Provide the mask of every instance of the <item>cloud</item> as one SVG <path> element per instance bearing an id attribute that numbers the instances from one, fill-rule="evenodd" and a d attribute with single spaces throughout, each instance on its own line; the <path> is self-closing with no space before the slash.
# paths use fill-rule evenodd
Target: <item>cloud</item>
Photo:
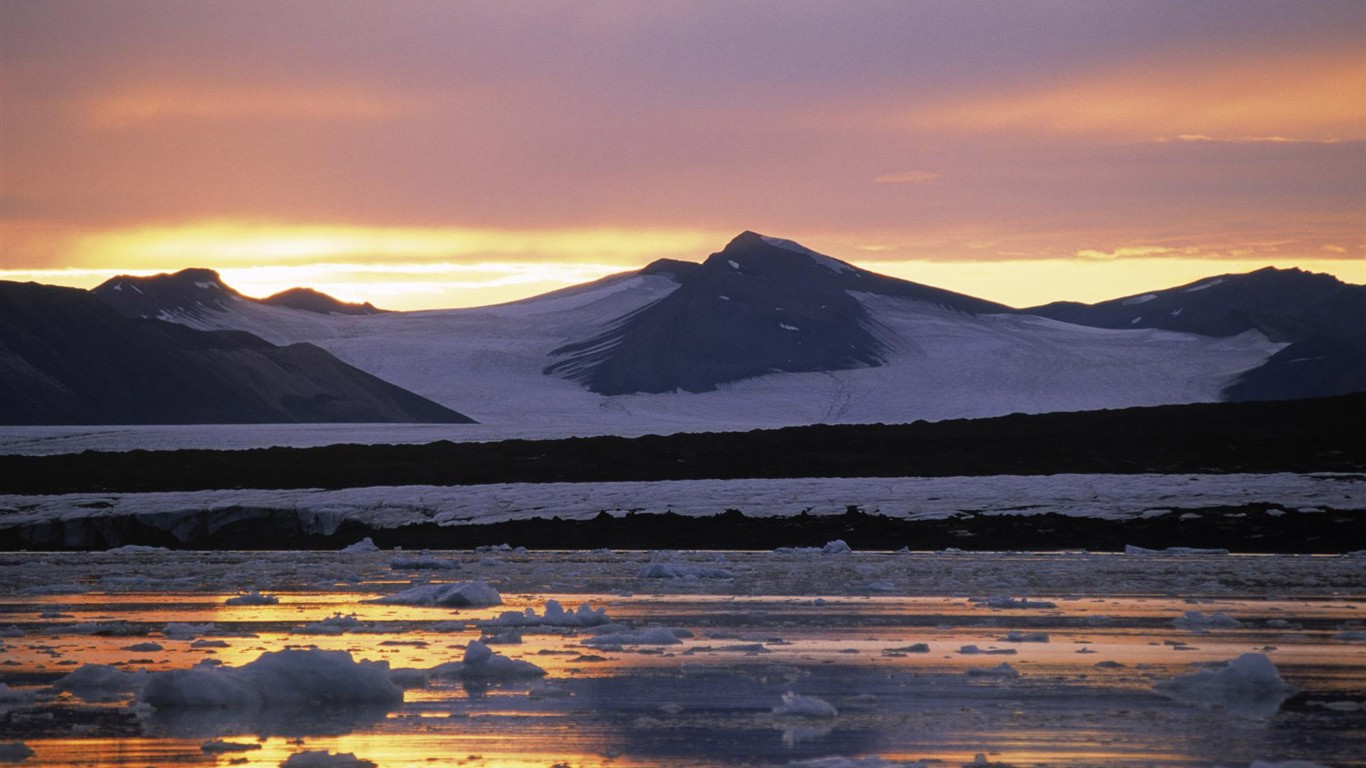
<path id="1" fill-rule="evenodd" d="M 930 182 L 940 178 L 940 174 L 926 171 L 907 171 L 898 173 L 888 174 L 878 176 L 873 179 L 873 183 L 886 184 L 909 184 Z"/>
<path id="2" fill-rule="evenodd" d="M 217 122 L 227 120 L 259 120 L 302 119 L 320 121 L 351 120 L 388 120 L 416 113 L 420 107 L 418 101 L 388 94 L 322 84 L 312 87 L 286 86 L 256 87 L 246 85 L 185 84 L 176 86 L 137 87 L 99 96 L 86 104 L 87 122 L 96 129 L 124 129 L 155 122 Z"/>

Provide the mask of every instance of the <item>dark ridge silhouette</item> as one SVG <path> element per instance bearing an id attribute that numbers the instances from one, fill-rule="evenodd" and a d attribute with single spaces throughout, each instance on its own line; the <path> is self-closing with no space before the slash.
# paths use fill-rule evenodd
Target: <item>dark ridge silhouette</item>
<path id="1" fill-rule="evenodd" d="M 173 323 L 124 317 L 90 291 L 0 281 L 0 424 L 181 424 L 206 423 L 408 422 L 469 423 L 468 417 L 365 373 L 311 344 L 277 346 L 241 331 L 198 331 Z M 231 294 L 213 287 L 213 281 L 189 279 L 175 286 L 205 293 L 200 308 Z"/>

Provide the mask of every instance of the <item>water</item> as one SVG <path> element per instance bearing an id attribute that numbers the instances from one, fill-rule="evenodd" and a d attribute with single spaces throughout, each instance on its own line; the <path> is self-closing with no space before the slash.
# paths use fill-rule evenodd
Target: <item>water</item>
<path id="1" fill-rule="evenodd" d="M 427 553 L 459 570 L 395 571 L 393 553 L 109 553 L 0 555 L 0 631 L 0 679 L 20 701 L 0 702 L 0 741 L 21 740 L 35 753 L 24 765 L 278 765 L 301 750 L 351 754 L 380 766 L 663 766 L 971 764 L 977 756 L 1001 765 L 1246 766 L 1255 760 L 1310 760 L 1326 765 L 1366 765 L 1366 642 L 1359 641 L 1366 601 L 1366 557 L 911 553 L 838 555 L 754 553 L 526 552 Z M 541 666 L 546 677 L 489 683 L 442 677 L 408 690 L 398 705 L 154 710 L 127 692 L 58 693 L 51 683 L 87 663 L 160 673 L 213 659 L 233 668 L 283 648 L 317 647 L 422 670 L 462 658 L 467 643 L 498 629 L 484 625 L 504 611 L 542 610 L 548 599 L 603 608 L 616 624 L 684 629 L 677 645 L 591 648 L 588 628 L 525 627 L 519 643 L 490 645 L 494 651 Z M 1154 684 L 1251 652 L 1264 653 L 1295 691 L 1257 710 L 1180 701 L 1153 691 Z M 500 591 L 504 605 L 462 610 L 364 602 L 409 587 L 413 581 L 487 581 Z M 646 579 L 636 575 L 651 560 L 720 569 L 734 578 Z M 819 698 L 839 711 L 834 718 L 775 713 L 787 692 Z M 1228 615 L 1238 625 L 1195 630 L 1172 624 L 1187 611 Z M 352 632 L 309 635 L 306 627 L 338 614 L 356 617 Z M 276 605 L 228 606 L 226 599 L 248 589 L 279 596 Z M 991 608 L 981 600 L 990 596 L 1026 597 L 1055 607 Z M 205 752 L 210 739 L 260 747 L 242 752 Z M 1019 676 L 981 673 L 1005 663 Z M 183 633 L 166 632 L 172 623 L 195 625 Z"/>

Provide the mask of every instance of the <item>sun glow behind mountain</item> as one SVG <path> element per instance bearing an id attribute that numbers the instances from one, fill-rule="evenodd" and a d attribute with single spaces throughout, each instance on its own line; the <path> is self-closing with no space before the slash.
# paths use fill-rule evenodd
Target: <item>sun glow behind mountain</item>
<path id="1" fill-rule="evenodd" d="M 764 2 L 680 9 L 636 4 L 572 7 L 537 14 L 504 7 L 409 4 L 390 9 L 381 25 L 366 4 L 327 3 L 325 30 L 318 27 L 320 3 L 209 3 L 169 10 L 155 1 L 100 5 L 55 2 L 0 5 L 0 147 L 5 175 L 0 205 L 0 278 L 91 286 L 112 275 L 211 266 L 255 294 L 301 285 L 397 308 L 479 305 L 514 299 L 671 257 L 699 261 L 744 228 L 780 235 L 869 269 L 1021 306 L 1058 299 L 1097 300 L 1218 273 L 1296 266 L 1366 283 L 1366 99 L 1366 57 L 1360 45 L 1366 6 L 1352 3 L 1261 3 L 1230 11 L 1214 4 L 1157 3 L 1099 9 L 1026 2 L 999 9 L 931 2 L 886 7 Z"/>

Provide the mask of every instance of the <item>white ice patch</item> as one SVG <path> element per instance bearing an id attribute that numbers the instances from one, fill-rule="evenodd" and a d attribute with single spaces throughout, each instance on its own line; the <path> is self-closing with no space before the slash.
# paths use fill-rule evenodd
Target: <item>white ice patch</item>
<path id="1" fill-rule="evenodd" d="M 834 706 L 817 697 L 798 694 L 789 691 L 782 694 L 782 703 L 771 710 L 777 715 L 805 717 L 830 718 L 837 717 L 839 713 Z"/>
<path id="2" fill-rule="evenodd" d="M 1215 612 L 1207 616 L 1199 611 L 1187 611 L 1180 617 L 1173 620 L 1173 625 L 1182 628 L 1199 630 L 1208 629 L 1230 629 L 1240 627 L 1243 623 L 1221 612 Z"/>
<path id="3" fill-rule="evenodd" d="M 431 584 L 415 586 L 397 593 L 367 601 L 371 603 L 419 606 L 464 607 L 484 607 L 502 604 L 502 598 L 495 589 L 482 581 L 462 583 L 444 584 Z"/>
<path id="4" fill-rule="evenodd" d="M 545 671 L 536 665 L 523 660 L 513 659 L 494 652 L 483 642 L 475 640 L 468 644 L 462 661 L 441 665 L 430 670 L 430 674 L 440 677 L 457 677 L 465 679 L 491 680 L 524 678 L 545 676 Z"/>
<path id="5" fill-rule="evenodd" d="M 1156 684 L 1154 690 L 1178 701 L 1209 707 L 1218 707 L 1232 714 L 1251 717 L 1271 717 L 1277 712 L 1282 702 L 1293 694 L 1293 688 L 1284 682 L 1274 664 L 1266 655 L 1258 653 L 1246 653 L 1234 659 L 1222 668 L 1201 670 Z"/>
<path id="6" fill-rule="evenodd" d="M 128 672 L 109 665 L 99 664 L 85 664 L 53 683 L 53 687 L 59 690 L 70 692 L 81 698 L 91 701 L 105 700 L 134 692 L 141 688 L 148 678 L 148 674 L 144 671 Z"/>
<path id="7" fill-rule="evenodd" d="M 1184 289 L 1184 292 L 1195 292 L 1205 290 L 1225 282 L 1223 278 L 1214 278 L 1196 284 L 1188 288 Z"/>
<path id="8" fill-rule="evenodd" d="M 558 600 L 550 599 L 546 601 L 543 615 L 538 615 L 533 607 L 520 613 L 513 611 L 505 612 L 490 623 L 494 625 L 516 627 L 533 626 L 582 627 L 604 625 L 610 621 L 605 608 L 594 609 L 587 603 L 582 604 L 576 611 L 566 611 Z"/>
<path id="9" fill-rule="evenodd" d="M 781 328 L 788 331 L 799 331 L 800 329 L 799 327 L 787 324 L 788 323 L 779 323 L 780 327 Z"/>
<path id="10" fill-rule="evenodd" d="M 1137 296 L 1126 299 L 1122 301 L 1122 305 L 1127 306 L 1131 306 L 1143 304 L 1158 298 L 1157 294 L 1144 294 L 1146 295 Z"/>
<path id="11" fill-rule="evenodd" d="M 311 649 L 291 649 L 263 653 L 255 660 L 240 667 L 223 667 L 202 663 L 192 668 L 150 674 L 138 698 L 155 708 L 252 708 L 270 705 L 297 705 L 320 706 L 361 703 L 394 705 L 402 703 L 402 691 L 390 681 L 388 662 L 354 661 L 348 652 Z"/>
<path id="12" fill-rule="evenodd" d="M 1127 555 L 1170 555 L 1177 556 L 1186 555 L 1207 556 L 1226 555 L 1230 554 L 1228 549 L 1213 548 L 1172 547 L 1163 549 L 1151 549 L 1133 545 L 1126 545 L 1123 552 Z"/>

